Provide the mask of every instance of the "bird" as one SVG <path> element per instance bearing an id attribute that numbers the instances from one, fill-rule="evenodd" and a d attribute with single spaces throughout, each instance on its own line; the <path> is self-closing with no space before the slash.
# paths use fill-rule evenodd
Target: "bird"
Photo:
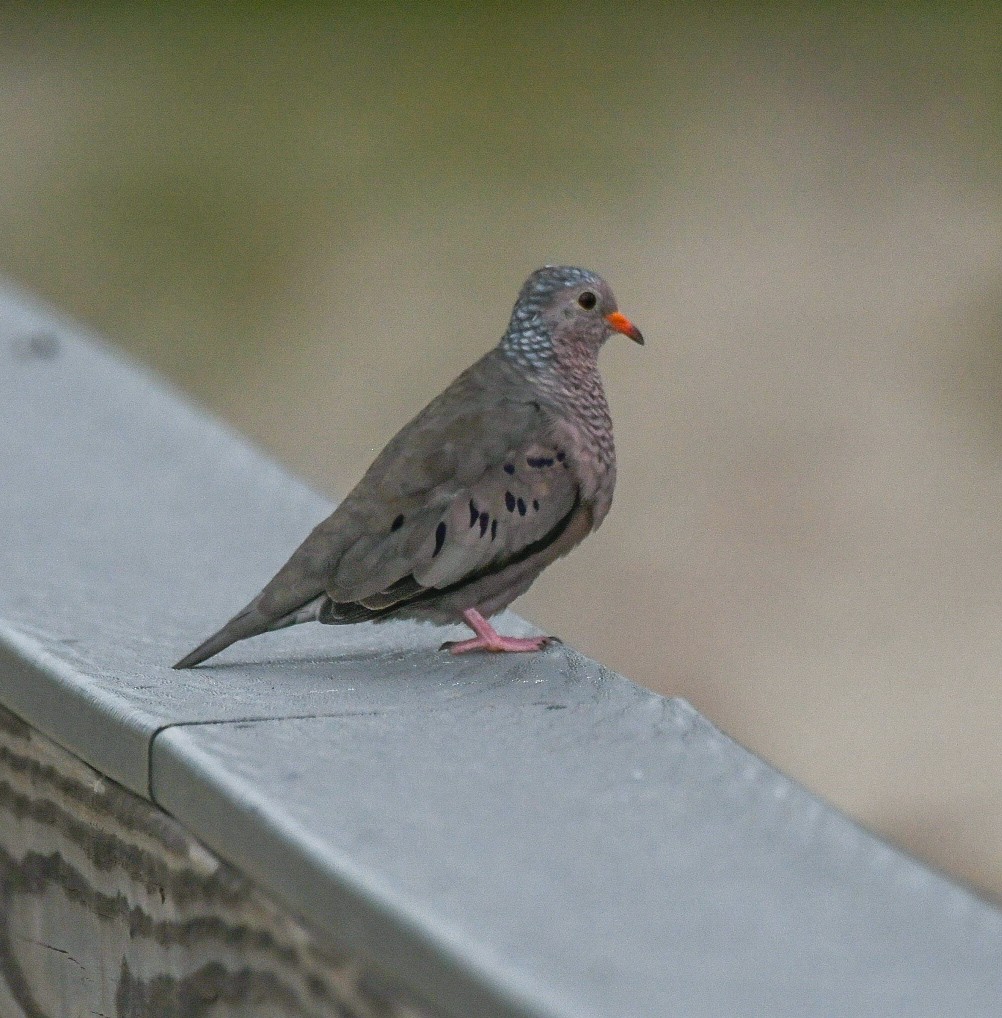
<path id="1" fill-rule="evenodd" d="M 488 621 L 529 588 L 542 571 L 600 526 L 610 508 L 617 475 L 611 416 L 597 365 L 599 350 L 613 334 L 622 334 L 643 346 L 644 335 L 620 310 L 608 282 L 592 271 L 570 266 L 546 266 L 533 272 L 521 287 L 506 330 L 499 344 L 464 371 L 391 439 L 347 497 L 307 537 L 260 593 L 225 625 L 172 667 L 184 670 L 206 661 L 233 643 L 269 631 L 311 621 L 336 625 L 407 618 L 443 625 L 466 622 L 474 637 L 441 645 L 451 653 L 539 651 L 556 640 L 548 636 L 522 638 L 500 635 Z"/>

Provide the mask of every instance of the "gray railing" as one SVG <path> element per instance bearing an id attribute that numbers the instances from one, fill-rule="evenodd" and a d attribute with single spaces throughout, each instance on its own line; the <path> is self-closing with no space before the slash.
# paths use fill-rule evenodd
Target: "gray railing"
<path id="1" fill-rule="evenodd" d="M 66 322 L 8 290 L 0 295 L 0 704 L 0 887 L 0 1014 L 27 1014 L 297 1014 L 425 1013 L 458 1016 L 1002 1015 L 1002 912 L 878 840 L 725 737 L 684 702 L 658 697 L 563 646 L 532 656 L 452 658 L 437 651 L 443 632 L 407 624 L 336 628 L 306 626 L 259 638 L 192 672 L 173 672 L 169 665 L 255 591 L 329 505 L 233 435 Z"/>

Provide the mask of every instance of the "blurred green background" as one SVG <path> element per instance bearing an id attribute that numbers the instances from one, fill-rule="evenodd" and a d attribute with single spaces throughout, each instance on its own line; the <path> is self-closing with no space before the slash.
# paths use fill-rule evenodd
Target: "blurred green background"
<path id="1" fill-rule="evenodd" d="M 1002 893 L 1002 232 L 1000 5 L 787 6 L 579 5 L 221 7 L 4 5 L 0 14 L 0 271 L 98 329 L 176 382 L 333 497 L 346 491 L 397 428 L 500 335 L 522 278 L 543 262 L 579 263 L 606 274 L 649 345 L 611 342 L 602 359 L 621 452 L 618 500 L 601 533 L 542 578 L 517 608 L 542 626 L 652 688 L 687 697 L 732 735 L 898 844 L 995 895 Z"/>

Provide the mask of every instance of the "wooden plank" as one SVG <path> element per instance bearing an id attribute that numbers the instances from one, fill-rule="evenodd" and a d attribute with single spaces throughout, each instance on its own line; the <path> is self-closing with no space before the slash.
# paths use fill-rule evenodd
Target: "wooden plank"
<path id="1" fill-rule="evenodd" d="M 0 1014 L 7 1018 L 68 1018 L 78 1016 L 145 1018 L 254 1017 L 418 1018 L 431 1012 L 390 992 L 358 958 L 318 946 L 312 933 L 239 873 L 205 848 L 170 817 L 93 770 L 0 707 Z"/>
<path id="2" fill-rule="evenodd" d="M 682 700 L 666 700 L 564 649 L 559 676 L 534 659 L 508 659 L 505 680 L 428 693 L 424 705 L 386 695 L 408 682 L 402 672 L 371 681 L 378 695 L 356 682 L 359 710 L 347 716 L 172 727 L 156 738 L 153 754 L 154 794 L 210 845 L 227 851 L 246 873 L 260 877 L 315 926 L 394 964 L 404 980 L 449 1012 L 469 1018 L 685 1015 L 700 1018 L 748 1014 L 781 1018 L 857 1015 L 987 1018 L 1002 1014 L 1002 913 L 876 838 L 723 735 Z"/>

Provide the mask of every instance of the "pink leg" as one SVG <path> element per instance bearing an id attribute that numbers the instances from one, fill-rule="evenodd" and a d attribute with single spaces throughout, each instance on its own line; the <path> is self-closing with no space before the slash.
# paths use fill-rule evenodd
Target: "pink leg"
<path id="1" fill-rule="evenodd" d="M 553 637 L 514 638 L 500 635 L 482 615 L 474 609 L 468 609 L 463 612 L 464 620 L 476 634 L 475 638 L 462 641 L 445 643 L 441 649 L 448 649 L 453 654 L 460 654 L 478 650 L 498 653 L 509 652 L 527 652 L 538 651 L 554 641 Z"/>

